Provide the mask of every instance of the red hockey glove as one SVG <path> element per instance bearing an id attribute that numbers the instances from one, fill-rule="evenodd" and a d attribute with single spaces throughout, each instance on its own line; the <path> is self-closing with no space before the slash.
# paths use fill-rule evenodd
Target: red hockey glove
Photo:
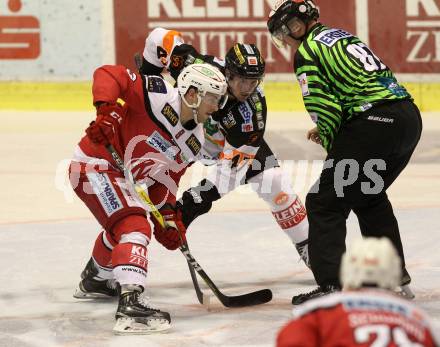
<path id="1" fill-rule="evenodd" d="M 118 103 L 104 103 L 97 107 L 97 117 L 95 121 L 91 122 L 89 126 L 86 130 L 86 134 L 87 134 L 91 141 L 97 144 L 107 145 L 112 142 L 114 138 L 118 131 L 121 122 L 126 113 L 126 109 Z"/>
<path id="2" fill-rule="evenodd" d="M 163 229 L 157 221 L 152 217 L 155 227 L 154 235 L 157 241 L 163 245 L 166 248 L 170 250 L 174 250 L 180 247 L 186 240 L 185 233 L 186 235 L 186 229 L 182 221 L 182 214 L 180 209 L 177 209 L 169 204 L 165 204 L 160 210 L 160 212 L 164 218 L 167 227 Z"/>

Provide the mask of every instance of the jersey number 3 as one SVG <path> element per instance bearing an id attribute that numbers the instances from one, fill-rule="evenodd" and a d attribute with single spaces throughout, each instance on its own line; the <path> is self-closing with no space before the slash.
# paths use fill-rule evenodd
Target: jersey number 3
<path id="1" fill-rule="evenodd" d="M 356 58 L 361 61 L 364 66 L 365 70 L 369 72 L 386 69 L 386 66 L 382 62 L 366 45 L 362 43 L 356 44 L 351 44 L 347 46 L 347 50 L 350 54 Z"/>
<path id="2" fill-rule="evenodd" d="M 423 347 L 423 345 L 412 341 L 408 338 L 406 332 L 402 328 L 398 327 L 393 328 L 387 325 L 377 324 L 379 325 L 368 325 L 355 328 L 354 333 L 355 342 L 359 344 L 370 343 L 370 347 L 389 347 L 392 341 L 394 345 L 400 347 Z M 370 342 L 370 339 L 375 337 L 374 341 Z"/>

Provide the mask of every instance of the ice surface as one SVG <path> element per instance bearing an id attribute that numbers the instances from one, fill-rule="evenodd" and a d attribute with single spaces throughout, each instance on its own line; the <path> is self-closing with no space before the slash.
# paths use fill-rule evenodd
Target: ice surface
<path id="1" fill-rule="evenodd" d="M 148 293 L 154 305 L 171 313 L 173 328 L 168 334 L 141 336 L 114 336 L 111 331 L 117 304 L 116 300 L 80 301 L 72 297 L 81 272 L 89 257 L 99 226 L 76 198 L 66 203 L 65 194 L 55 188 L 55 171 L 60 160 L 69 157 L 90 115 L 72 113 L 64 114 L 32 113 L 26 114 L 1 114 L 7 125 L 0 132 L 0 154 L 2 158 L 0 190 L 2 194 L 0 221 L 0 343 L 0 347 L 59 346 L 73 347 L 118 346 L 273 346 L 277 331 L 290 318 L 292 307 L 290 303 L 292 295 L 314 288 L 313 276 L 302 263 L 289 240 L 279 229 L 265 205 L 252 193 L 233 193 L 217 205 L 211 213 L 198 219 L 187 233 L 192 253 L 219 288 L 227 294 L 235 295 L 269 287 L 274 293 L 274 299 L 266 305 L 237 309 L 225 309 L 214 297 L 209 311 L 198 303 L 183 255 L 178 251 L 168 251 L 153 241 L 149 251 L 149 266 Z M 440 254 L 439 250 L 440 182 L 438 133 L 440 121 L 438 116 L 424 122 L 429 125 L 413 161 L 402 176 L 390 190 L 401 232 L 417 303 L 427 310 L 436 322 L 440 324 Z M 304 131 L 309 126 L 283 115 L 273 119 L 266 137 L 281 159 L 322 159 L 322 152 L 304 139 Z M 348 222 L 348 243 L 360 235 L 356 220 L 351 216 Z M 48 126 L 31 127 L 36 118 L 43 119 Z M 307 187 L 298 187 L 302 199 Z M 59 121 L 65 121 L 69 128 L 61 127 Z M 304 180 L 306 186 L 311 182 L 309 178 Z"/>

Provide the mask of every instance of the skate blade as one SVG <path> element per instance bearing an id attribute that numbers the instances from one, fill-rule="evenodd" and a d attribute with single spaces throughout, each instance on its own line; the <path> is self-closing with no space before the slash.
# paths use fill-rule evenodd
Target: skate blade
<path id="1" fill-rule="evenodd" d="M 159 333 L 165 332 L 171 328 L 170 324 L 167 320 L 163 319 L 154 319 L 148 320 L 144 323 L 136 322 L 136 320 L 132 318 L 118 318 L 115 325 L 113 329 L 113 333 L 117 335 L 143 335 Z"/>
<path id="2" fill-rule="evenodd" d="M 75 292 L 73 295 L 74 298 L 79 299 L 94 299 L 105 300 L 114 299 L 117 297 L 115 296 L 111 296 L 100 293 L 90 292 L 85 292 L 83 291 L 79 288 L 78 287 L 75 291 Z"/>
<path id="3" fill-rule="evenodd" d="M 415 298 L 415 295 L 411 289 L 408 284 L 407 285 L 403 285 L 398 288 L 397 293 L 399 295 L 403 297 L 404 298 L 411 300 Z"/>

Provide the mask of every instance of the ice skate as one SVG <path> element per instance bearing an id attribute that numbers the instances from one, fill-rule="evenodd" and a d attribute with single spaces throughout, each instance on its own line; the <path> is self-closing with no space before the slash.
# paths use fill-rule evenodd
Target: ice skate
<path id="1" fill-rule="evenodd" d="M 78 287 L 73 295 L 76 299 L 101 299 L 117 297 L 119 291 L 117 283 L 113 280 L 103 279 L 98 277 L 98 270 L 95 266 L 92 257 L 87 264 L 81 275 L 82 280 L 79 283 Z"/>
<path id="2" fill-rule="evenodd" d="M 310 262 L 308 252 L 308 239 L 300 243 L 295 244 L 295 247 L 300 256 L 301 259 L 308 268 L 310 269 Z"/>
<path id="3" fill-rule="evenodd" d="M 323 287 L 319 286 L 314 290 L 313 291 L 297 295 L 292 298 L 292 304 L 294 305 L 298 305 L 303 303 L 311 299 L 313 299 L 341 290 L 338 286 L 330 285 L 328 285 Z"/>
<path id="4" fill-rule="evenodd" d="M 134 291 L 125 292 L 121 294 L 117 311 L 115 316 L 116 320 L 116 323 L 113 329 L 113 332 L 118 335 L 125 335 L 138 334 L 136 335 L 149 334 L 163 332 L 171 328 L 171 319 L 169 313 L 150 307 L 145 296 L 143 295 L 141 291 L 136 290 Z"/>
<path id="5" fill-rule="evenodd" d="M 401 284 L 401 286 L 397 287 L 396 292 L 399 295 L 407 299 L 411 300 L 415 298 L 415 294 L 414 293 L 411 289 L 409 285 L 411 281 L 411 277 L 406 269 L 403 269 L 402 279 Z"/>

